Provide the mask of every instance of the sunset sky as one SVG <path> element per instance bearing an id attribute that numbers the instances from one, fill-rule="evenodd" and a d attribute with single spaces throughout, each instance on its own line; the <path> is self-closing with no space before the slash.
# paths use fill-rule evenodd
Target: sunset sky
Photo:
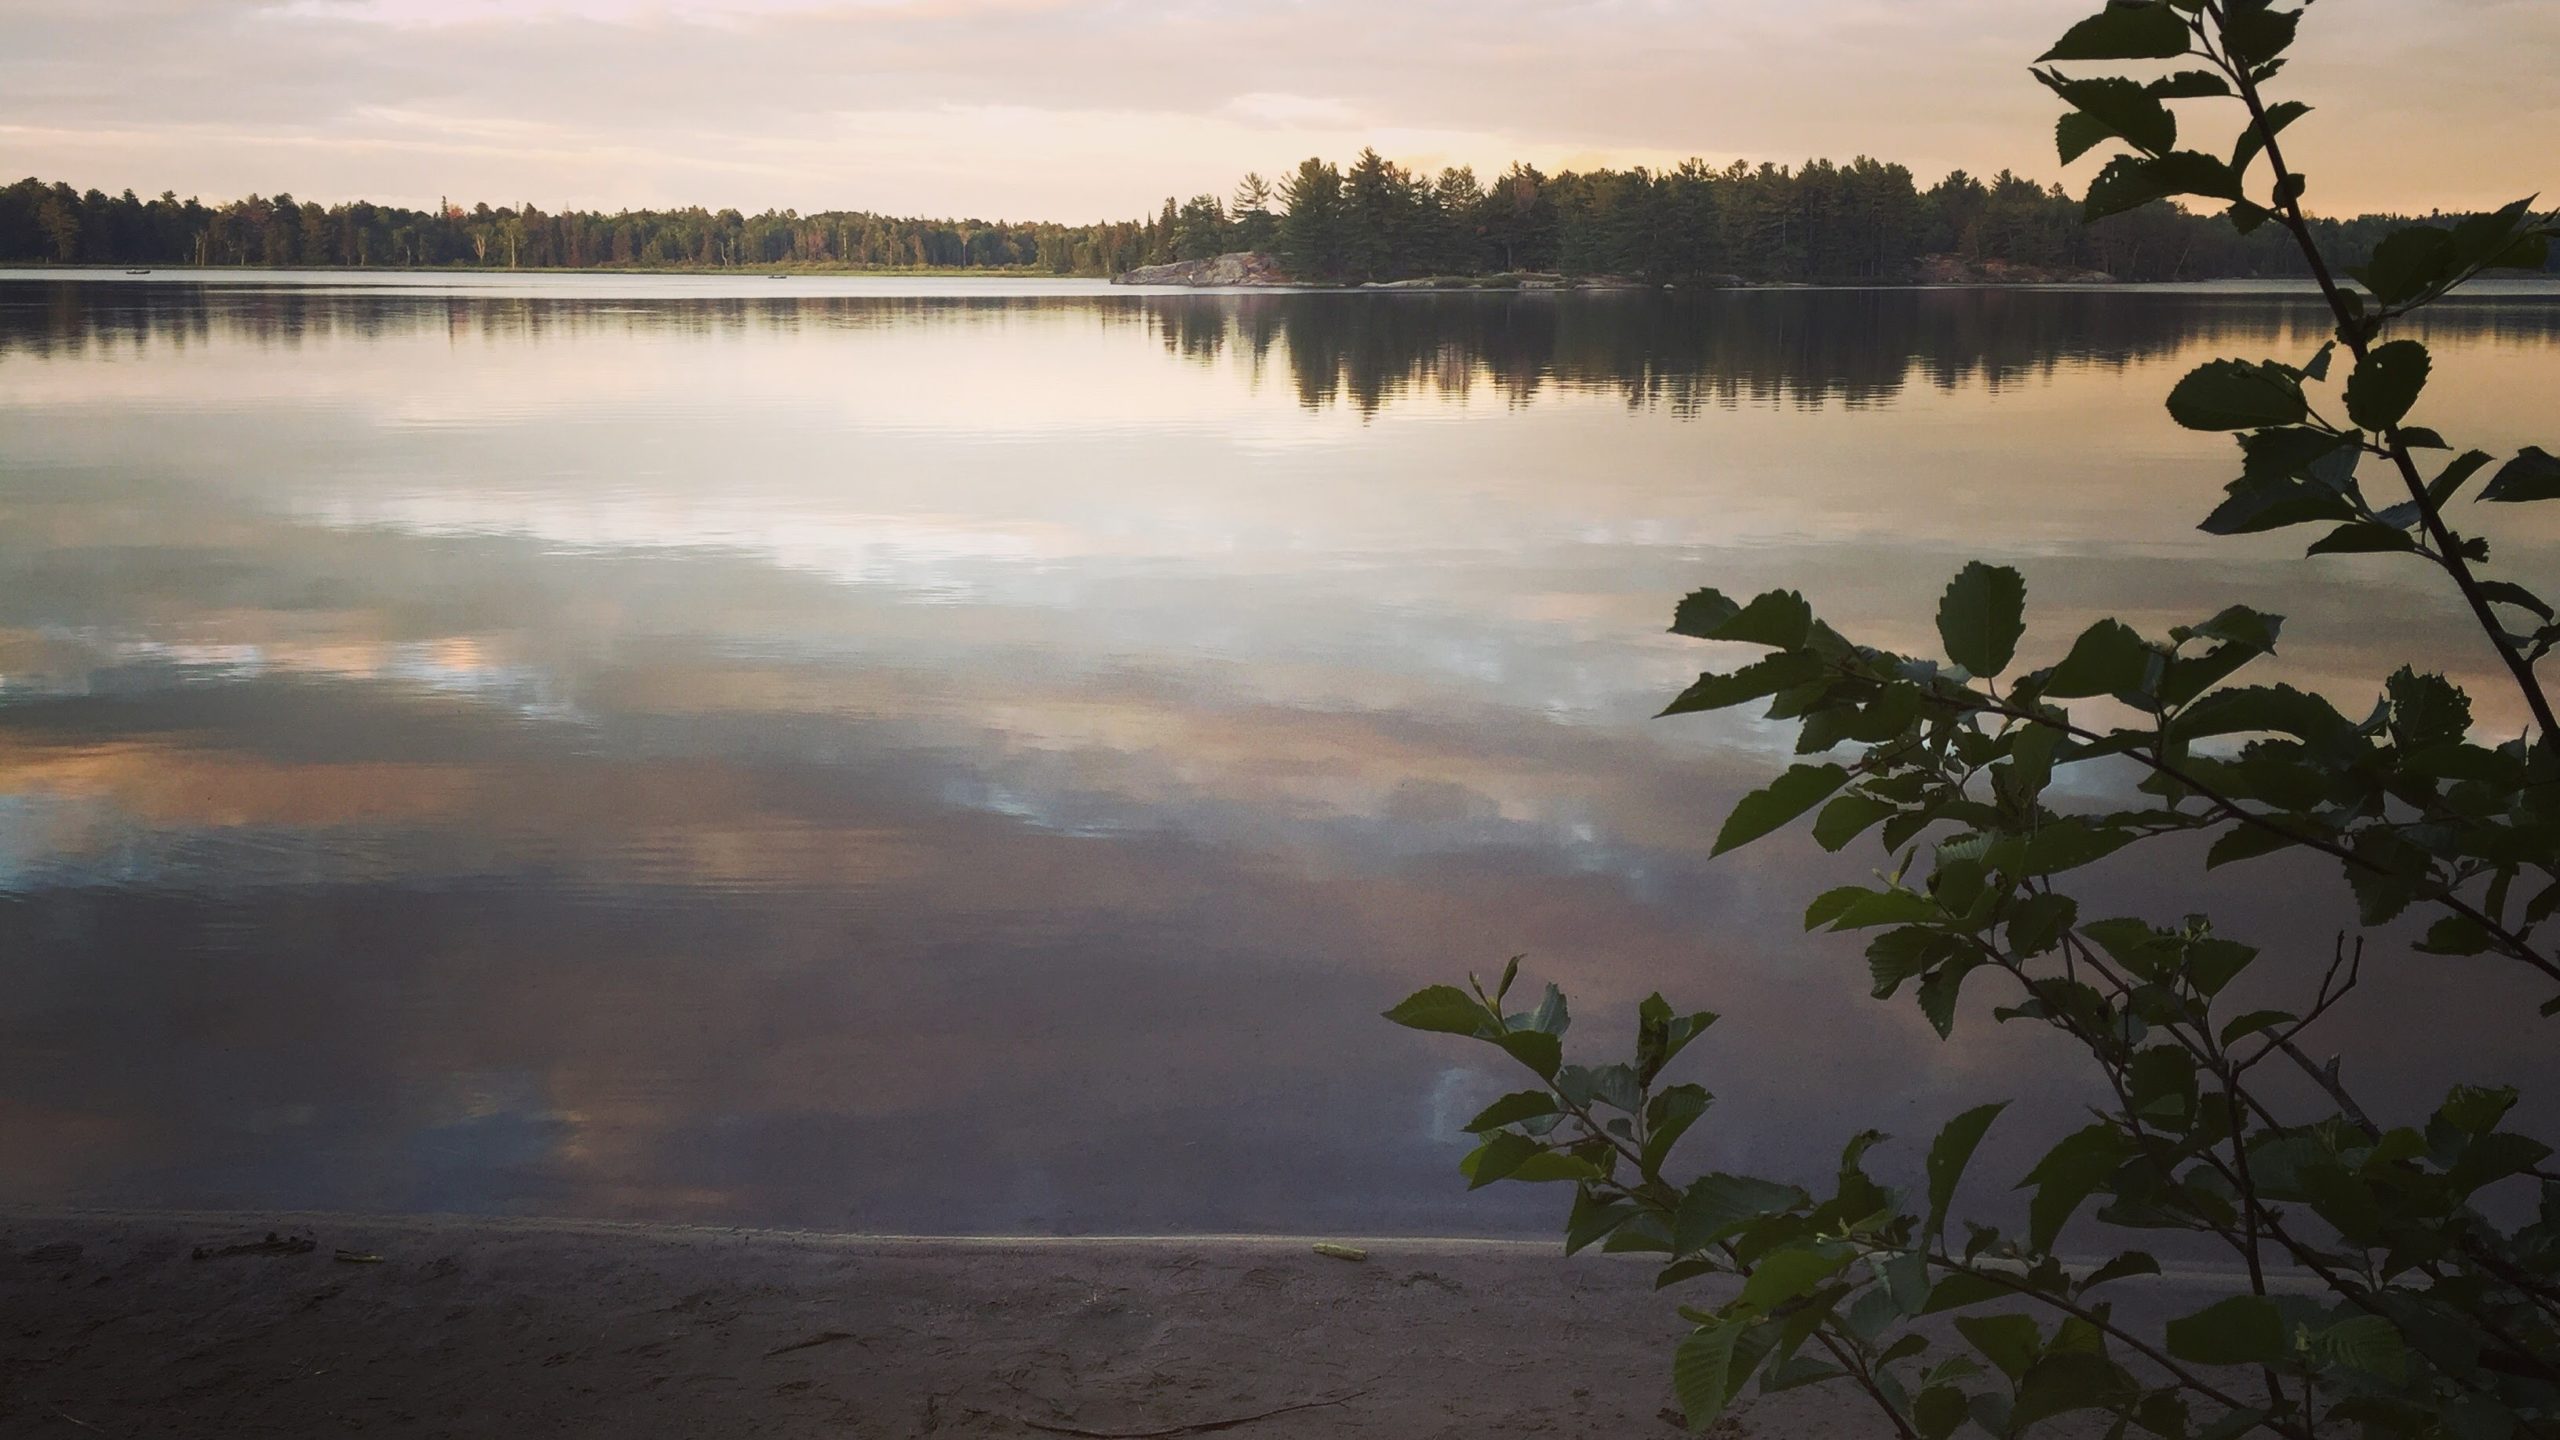
<path id="1" fill-rule="evenodd" d="M 1366 143 L 1415 168 L 1527 159 L 1547 168 L 1872 154 L 1911 165 L 1925 184 L 1951 167 L 2055 177 L 2051 102 L 2024 67 L 2090 0 L 1450 0 L 1121 3 L 1117 0 L 9 0 L 0 6 L 0 171 L 104 188 L 228 197 L 252 191 L 423 204 L 435 199 L 610 208 L 688 204 L 1082 220 L 1150 211 L 1168 193 L 1226 192 L 1247 168 L 1274 175 L 1312 152 L 1343 159 Z M 2324 0 L 2280 88 L 2323 107 L 2288 140 L 2323 210 L 2467 208 L 2560 188 L 2560 6 L 2545 0 Z"/>

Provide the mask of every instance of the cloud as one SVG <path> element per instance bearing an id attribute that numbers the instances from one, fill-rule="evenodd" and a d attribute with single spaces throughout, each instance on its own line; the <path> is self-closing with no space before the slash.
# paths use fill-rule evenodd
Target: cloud
<path id="1" fill-rule="evenodd" d="M 1281 171 L 1309 152 L 1342 157 L 1366 143 L 1416 163 L 1623 163 L 1881 154 L 1929 175 L 1953 166 L 2052 175 L 2049 103 L 2023 66 L 2074 7 L 2041 0 L 1949 0 L 1924 6 L 1861 0 L 1616 0 L 1612 3 L 1355 6 L 1347 0 L 1148 4 L 1043 0 L 510 0 L 293 0 L 34 2 L 0 15 L 0 132 L 17 166 L 87 185 L 420 200 L 443 194 L 609 207 L 683 203 L 1083 218 L 1151 211 L 1165 194 L 1224 193 L 1243 170 Z M 2555 119 L 2545 77 L 2560 60 L 2560 13 L 2522 0 L 2336 0 L 2317 16 L 2290 82 L 2324 109 L 2292 141 L 2326 203 L 2338 208 L 2486 204 L 2549 184 L 2529 167 Z"/>

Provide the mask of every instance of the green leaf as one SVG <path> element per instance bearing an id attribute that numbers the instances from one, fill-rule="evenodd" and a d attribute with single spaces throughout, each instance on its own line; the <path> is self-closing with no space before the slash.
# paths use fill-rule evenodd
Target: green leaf
<path id="1" fill-rule="evenodd" d="M 1905 981 L 1922 974 L 1951 954 L 1959 942 L 1936 930 L 1920 926 L 1905 926 L 1883 933 L 1870 942 L 1866 952 L 1871 976 L 1873 998 L 1886 999 Z"/>
<path id="2" fill-rule="evenodd" d="M 2446 1184 L 2457 1198 L 2466 1198 L 2476 1191 L 2538 1165 L 2552 1153 L 2550 1146 L 2525 1136 L 2508 1132 L 2494 1132 L 2476 1137 L 2465 1147 L 2446 1175 Z"/>
<path id="3" fill-rule="evenodd" d="M 2226 1047 L 2251 1034 L 2274 1030 L 2295 1022 L 2299 1018 L 2292 1012 L 2273 1009 L 2262 1009 L 2245 1013 L 2225 1023 L 2220 1030 L 2221 1043 Z"/>
<path id="4" fill-rule="evenodd" d="M 2267 140 L 2310 111 L 2310 106 L 2298 101 L 2286 101 L 2265 108 L 2266 123 L 2263 127 L 2253 123 L 2244 130 L 2236 145 L 2231 164 L 2234 171 L 2244 173 L 2263 149 Z"/>
<path id="5" fill-rule="evenodd" d="M 2463 1085 L 2455 1087 L 2437 1113 L 2437 1117 L 2461 1133 L 2476 1136 L 2490 1133 L 2499 1121 L 2518 1103 L 2521 1094 L 2512 1087 L 2490 1087 Z"/>
<path id="6" fill-rule="evenodd" d="M 2110 128 L 2093 117 L 2075 110 L 2061 115 L 2056 124 L 2056 144 L 2061 163 L 2069 165 L 2095 146 L 2112 137 Z"/>
<path id="7" fill-rule="evenodd" d="M 1704 673 L 1659 713 L 1656 718 L 1728 708 L 1818 680 L 1825 673 L 1822 659 L 1808 652 L 1782 650 L 1736 671 L 1724 674 Z"/>
<path id="8" fill-rule="evenodd" d="M 2042 1353 L 2042 1337 L 2038 1326 L 2031 1317 L 2019 1313 L 1981 1316 L 1959 1316 L 1952 1323 L 1972 1346 L 1996 1367 L 2014 1380 L 2023 1376 Z"/>
<path id="9" fill-rule="evenodd" d="M 2348 1317 L 2312 1338 L 2313 1349 L 2333 1365 L 2359 1370 L 2396 1384 L 2405 1378 L 2407 1367 L 2407 1349 L 2396 1327 L 2380 1315 L 2364 1314 Z"/>
<path id="10" fill-rule="evenodd" d="M 1640 1156 L 1642 1167 L 1648 1176 L 1656 1172 L 1681 1137 L 1708 1108 L 1710 1098 L 1704 1089 L 1693 1084 L 1671 1086 L 1655 1096 L 1647 1112 L 1648 1124 Z"/>
<path id="11" fill-rule="evenodd" d="M 1383 1014 L 1384 1018 L 1406 1027 L 1426 1031 L 1473 1036 L 1489 1025 L 1492 1017 L 1485 1007 L 1466 991 L 1447 985 L 1434 985 L 1418 991 Z"/>
<path id="12" fill-rule="evenodd" d="M 1848 779 L 1848 771 L 1837 765 L 1794 765 L 1769 785 L 1744 797 L 1723 823 L 1710 854 L 1719 855 L 1757 839 L 1791 821 L 1839 789 Z"/>
<path id="13" fill-rule="evenodd" d="M 2306 556 L 2329 554 L 2399 553 L 2416 551 L 2416 541 L 2405 530 L 2376 522 L 2356 521 L 2338 527 L 2306 548 Z"/>
<path id="14" fill-rule="evenodd" d="M 2161 1268 L 2155 1257 L 2145 1251 L 2129 1250 L 2119 1254 L 2097 1268 L 2078 1283 L 2077 1290 L 2083 1293 L 2116 1280 L 2141 1276 L 2155 1276 L 2161 1273 Z"/>
<path id="15" fill-rule="evenodd" d="M 1578 1191 L 1566 1226 L 1566 1255 L 1572 1255 L 1605 1238 L 1641 1212 L 1641 1207 L 1629 1202 L 1603 1203 L 1587 1189 Z"/>
<path id="16" fill-rule="evenodd" d="M 1527 1029 L 1560 1038 L 1570 1026 L 1569 1009 L 1566 997 L 1558 985 L 1550 983 L 1545 986 L 1539 1005 L 1526 1016 Z"/>
<path id="17" fill-rule="evenodd" d="M 2060 699 L 2139 693 L 2147 676 L 2154 653 L 2139 634 L 2120 621 L 2110 618 L 2096 623 L 2083 632 L 2064 659 L 2052 669 L 2042 691 L 2047 697 Z"/>
<path id="18" fill-rule="evenodd" d="M 2395 745 L 2406 751 L 2463 739 L 2471 726 L 2471 710 L 2466 693 L 2439 675 L 2417 673 L 2413 667 L 2403 666 L 2386 680 L 2390 733 Z"/>
<path id="19" fill-rule="evenodd" d="M 1924 1233 L 1933 1237 L 1941 1233 L 1946 1215 L 1961 1175 L 1989 1126 L 2005 1108 L 2005 1101 L 1969 1109 L 1948 1122 L 1933 1142 L 1925 1160 L 1928 1179 L 1929 1210 Z"/>
<path id="20" fill-rule="evenodd" d="M 2492 459 L 2485 451 L 2473 450 L 2456 457 L 2426 488 L 2428 502 L 2440 509 L 2451 501 L 2466 482 Z M 2403 443 L 2414 447 L 2414 442 L 2409 439 L 2410 431 L 2404 428 L 2402 435 Z"/>
<path id="21" fill-rule="evenodd" d="M 2098 13 L 2072 26 L 2053 47 L 2040 57 L 2040 62 L 2174 58 L 2186 54 L 2192 40 L 2185 20 L 2164 0 L 2138 5 L 2109 4 Z"/>
<path id="22" fill-rule="evenodd" d="M 1839 796 L 1825 805 L 1813 828 L 1814 839 L 1827 851 L 1837 852 L 1862 832 L 1899 810 L 1893 803 L 1863 794 L 1854 793 Z"/>
<path id="23" fill-rule="evenodd" d="M 2206 859 L 2206 869 L 2212 869 L 2246 859 L 2256 858 L 2292 847 L 2298 842 L 2270 830 L 2248 825 L 2239 825 L 2218 837 L 2209 849 Z"/>
<path id="24" fill-rule="evenodd" d="M 2485 580 L 2478 584 L 2483 597 L 2495 603 L 2512 605 L 2526 610 L 2545 621 L 2554 619 L 2553 607 L 2532 592 L 2519 585 L 2507 581 Z"/>
<path id="25" fill-rule="evenodd" d="M 2398 424 L 2409 412 L 2427 381 L 2432 363 L 2426 348 L 2415 340 L 2398 340 L 2373 348 L 2358 362 L 2346 386 L 2345 397 L 2350 418 L 2362 428 L 2380 433 Z"/>
<path id="26" fill-rule="evenodd" d="M 1469 1181 L 1469 1189 L 1478 1189 L 1510 1176 L 1530 1160 L 1547 1152 L 1541 1143 L 1513 1132 L 1505 1131 L 1494 1135 L 1460 1160 L 1460 1171 Z"/>
<path id="27" fill-rule="evenodd" d="M 1675 1212 L 1672 1229 L 1672 1243 L 1675 1253 L 1692 1255 L 1755 1220 L 1786 1212 L 1808 1202 L 1808 1196 L 1795 1186 L 1713 1171 L 1690 1183 Z"/>
<path id="28" fill-rule="evenodd" d="M 1561 1065 L 1561 1043 L 1555 1035 L 1533 1030 L 1514 1030 L 1492 1038 L 1492 1042 L 1544 1079 L 1552 1079 Z"/>
<path id="29" fill-rule="evenodd" d="M 2279 1361 L 2284 1355 L 2286 1330 L 2281 1314 L 2270 1300 L 2262 1296 L 2245 1295 L 2228 1298 L 2191 1315 L 2168 1321 L 2166 1328 L 2167 1349 L 2176 1358 L 2193 1363 L 2213 1365 L 2264 1365 Z"/>
<path id="30" fill-rule="evenodd" d="M 2063 98 L 2080 115 L 2148 154 L 2157 155 L 2174 148 L 2177 131 L 2175 116 L 2142 84 L 2123 78 L 2069 79 L 2055 72 L 2040 71 L 2036 77 Z"/>
<path id="31" fill-rule="evenodd" d="M 1767 1312 L 1810 1293 L 1842 1269 L 1855 1257 L 1855 1252 L 1844 1245 L 1836 1248 L 1786 1248 L 1759 1258 L 1739 1295 L 1742 1303 Z"/>
<path id="32" fill-rule="evenodd" d="M 2016 1296 L 2015 1288 L 1970 1272 L 1948 1274 L 1932 1287 L 1923 1310 L 1923 1314 L 1933 1314 Z"/>
<path id="33" fill-rule="evenodd" d="M 2240 176 L 2219 158 L 2193 151 L 2174 151 L 2156 157 L 2120 156 L 2108 164 L 2091 184 L 2084 203 L 2084 219 L 2097 220 L 2173 196 L 2194 195 L 2237 201 L 2244 199 Z"/>
<path id="34" fill-rule="evenodd" d="M 1731 1320 L 1699 1328 L 1681 1342 L 1675 1353 L 1673 1368 L 1674 1387 L 1693 1432 L 1703 1432 L 1730 1404 L 1742 1378 L 1735 1375 L 1736 1344 L 1751 1322 L 1742 1320 Z"/>
<path id="35" fill-rule="evenodd" d="M 1768 591 L 1737 609 L 1729 599 L 1711 589 L 1702 589 L 1685 598 L 1676 609 L 1672 632 L 1694 638 L 1759 644 L 1788 651 L 1803 645 L 1812 625 L 1811 609 L 1801 594 L 1791 591 Z"/>
<path id="36" fill-rule="evenodd" d="M 1982 962 L 1959 960 L 1947 962 L 1922 981 L 1916 993 L 1920 1008 L 1942 1039 L 1950 1037 L 1963 979 Z"/>
<path id="37" fill-rule="evenodd" d="M 2038 1253 L 2049 1253 L 2060 1230 L 2076 1210 L 2129 1157 L 2128 1142 L 2112 1127 L 2101 1122 L 2072 1133 L 2047 1152 L 2020 1185 L 2036 1189 L 2030 1203 L 2030 1247 Z"/>
<path id="38" fill-rule="evenodd" d="M 2410 225 L 2397 229 L 2376 244 L 2367 265 L 2352 272 L 2385 308 L 2403 304 L 2450 280 L 2461 265 L 2452 231 L 2432 225 Z"/>
<path id="39" fill-rule="evenodd" d="M 2139 1394 L 2139 1386 L 2125 1370 L 2100 1353 L 2059 1349 L 2034 1363 L 2019 1383 L 2010 1422 L 2016 1433 L 2023 1434 L 2034 1424 L 2057 1415 L 2087 1409 L 2115 1410 Z"/>
<path id="40" fill-rule="evenodd" d="M 2281 11 L 2262 5 L 2252 8 L 2230 7 L 2223 30 L 2225 51 L 2232 61 L 2261 67 L 2274 60 L 2293 43 L 2299 21 L 2299 12 Z"/>
<path id="41" fill-rule="evenodd" d="M 2010 946 L 2021 956 L 2041 955 L 2055 947 L 2077 916 L 2077 902 L 2068 895 L 2047 892 L 2031 895 L 2019 900 L 2011 912 L 2008 927 Z"/>
<path id="42" fill-rule="evenodd" d="M 1488 1106 L 1463 1128 L 1469 1133 L 1480 1133 L 1501 1128 L 1520 1121 L 1559 1113 L 1558 1104 L 1553 1095 L 1545 1091 L 1524 1091 L 1505 1095 Z"/>
<path id="43" fill-rule="evenodd" d="M 2560 460 L 2541 448 L 2528 446 L 2503 467 L 2479 496 L 2480 500 L 2512 503 L 2560 498 Z"/>
<path id="44" fill-rule="evenodd" d="M 2210 431 L 2296 425 L 2309 413 L 2298 380 L 2260 363 L 2226 359 L 2209 362 L 2189 373 L 2173 389 L 2167 405 L 2174 419 L 2185 428 Z"/>
<path id="45" fill-rule="evenodd" d="M 1970 1418 L 1965 1393 L 1955 1386 L 1940 1384 L 1924 1388 L 1913 1401 L 1912 1420 L 1922 1440 L 1947 1440 Z"/>
<path id="46" fill-rule="evenodd" d="M 2220 75 L 2204 70 L 2179 71 L 2149 84 L 2150 92 L 2164 99 L 2211 98 L 2226 97 L 2233 93 L 2227 81 Z"/>
<path id="47" fill-rule="evenodd" d="M 2024 579 L 2016 570 L 1975 561 L 1963 567 L 1944 591 L 1936 618 L 1948 658 L 1975 677 L 1989 678 L 2007 669 L 2023 631 Z"/>

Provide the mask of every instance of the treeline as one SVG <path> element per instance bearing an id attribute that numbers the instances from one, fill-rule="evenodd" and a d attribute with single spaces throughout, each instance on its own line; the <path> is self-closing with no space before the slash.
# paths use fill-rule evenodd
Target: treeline
<path id="1" fill-rule="evenodd" d="M 806 267 L 975 269 L 1094 276 L 1239 250 L 1273 250 L 1293 276 L 1346 283 L 1514 272 L 1609 275 L 1672 283 L 1722 280 L 1891 283 L 2009 267 L 2153 280 L 2299 275 L 2299 257 L 2273 227 L 2245 237 L 2217 219 L 2161 204 L 2085 226 L 2066 192 L 2004 172 L 1987 181 L 1956 171 L 1923 190 L 1906 167 L 1867 159 L 1716 168 L 1694 160 L 1674 169 L 1545 173 L 1517 163 L 1487 184 L 1465 167 L 1420 176 L 1368 150 L 1346 168 L 1312 158 L 1276 183 L 1249 173 L 1231 196 L 1168 200 L 1152 219 L 1079 225 L 891 217 L 868 212 L 568 211 L 440 204 L 432 212 L 358 201 L 330 206 L 256 195 L 214 206 L 166 193 L 152 200 L 27 179 L 0 190 L 0 264 L 703 269 Z M 2316 221 L 2334 259 L 2355 265 L 2397 218 Z"/>
<path id="2" fill-rule="evenodd" d="M 894 269 L 925 268 L 1028 270 L 1060 274 L 1109 274 L 1148 262 L 1151 227 L 1136 221 L 1079 226 L 892 217 L 863 212 L 741 214 L 737 209 L 548 213 L 531 204 L 510 208 L 442 203 L 430 211 L 360 201 L 333 205 L 254 195 L 212 207 L 168 192 L 147 201 L 129 190 L 114 196 L 30 178 L 0 189 L 0 263 L 41 264 L 550 269 L 555 268 L 727 269 L 794 265 Z"/>

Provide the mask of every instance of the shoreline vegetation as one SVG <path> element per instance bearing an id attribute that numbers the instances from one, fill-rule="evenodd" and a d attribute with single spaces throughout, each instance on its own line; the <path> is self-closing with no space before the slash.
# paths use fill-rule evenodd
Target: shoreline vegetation
<path id="1" fill-rule="evenodd" d="M 2271 230 L 2247 236 L 2165 200 L 2088 225 L 2066 192 L 2005 171 L 1986 181 L 1957 170 L 1923 189 L 1908 168 L 1871 159 L 1714 167 L 1694 160 L 1672 169 L 1547 173 L 1517 163 L 1487 182 L 1465 167 L 1415 174 L 1367 150 L 1345 167 L 1312 157 L 1275 182 L 1249 173 L 1230 195 L 1170 199 L 1150 218 L 1078 224 L 890 216 L 866 211 L 563 210 L 440 201 L 429 211 L 361 200 L 327 205 L 276 193 L 212 204 L 166 191 L 152 200 L 31 177 L 0 188 L 0 265 L 717 273 L 819 273 L 1111 278 L 1162 265 L 1259 254 L 1298 284 L 1463 289 L 1479 282 L 1538 289 L 1543 278 L 1651 285 L 2040 283 L 2039 277 L 2137 282 L 2307 278 L 2298 255 Z M 2354 266 L 2402 216 L 2312 220 L 2333 259 Z"/>

